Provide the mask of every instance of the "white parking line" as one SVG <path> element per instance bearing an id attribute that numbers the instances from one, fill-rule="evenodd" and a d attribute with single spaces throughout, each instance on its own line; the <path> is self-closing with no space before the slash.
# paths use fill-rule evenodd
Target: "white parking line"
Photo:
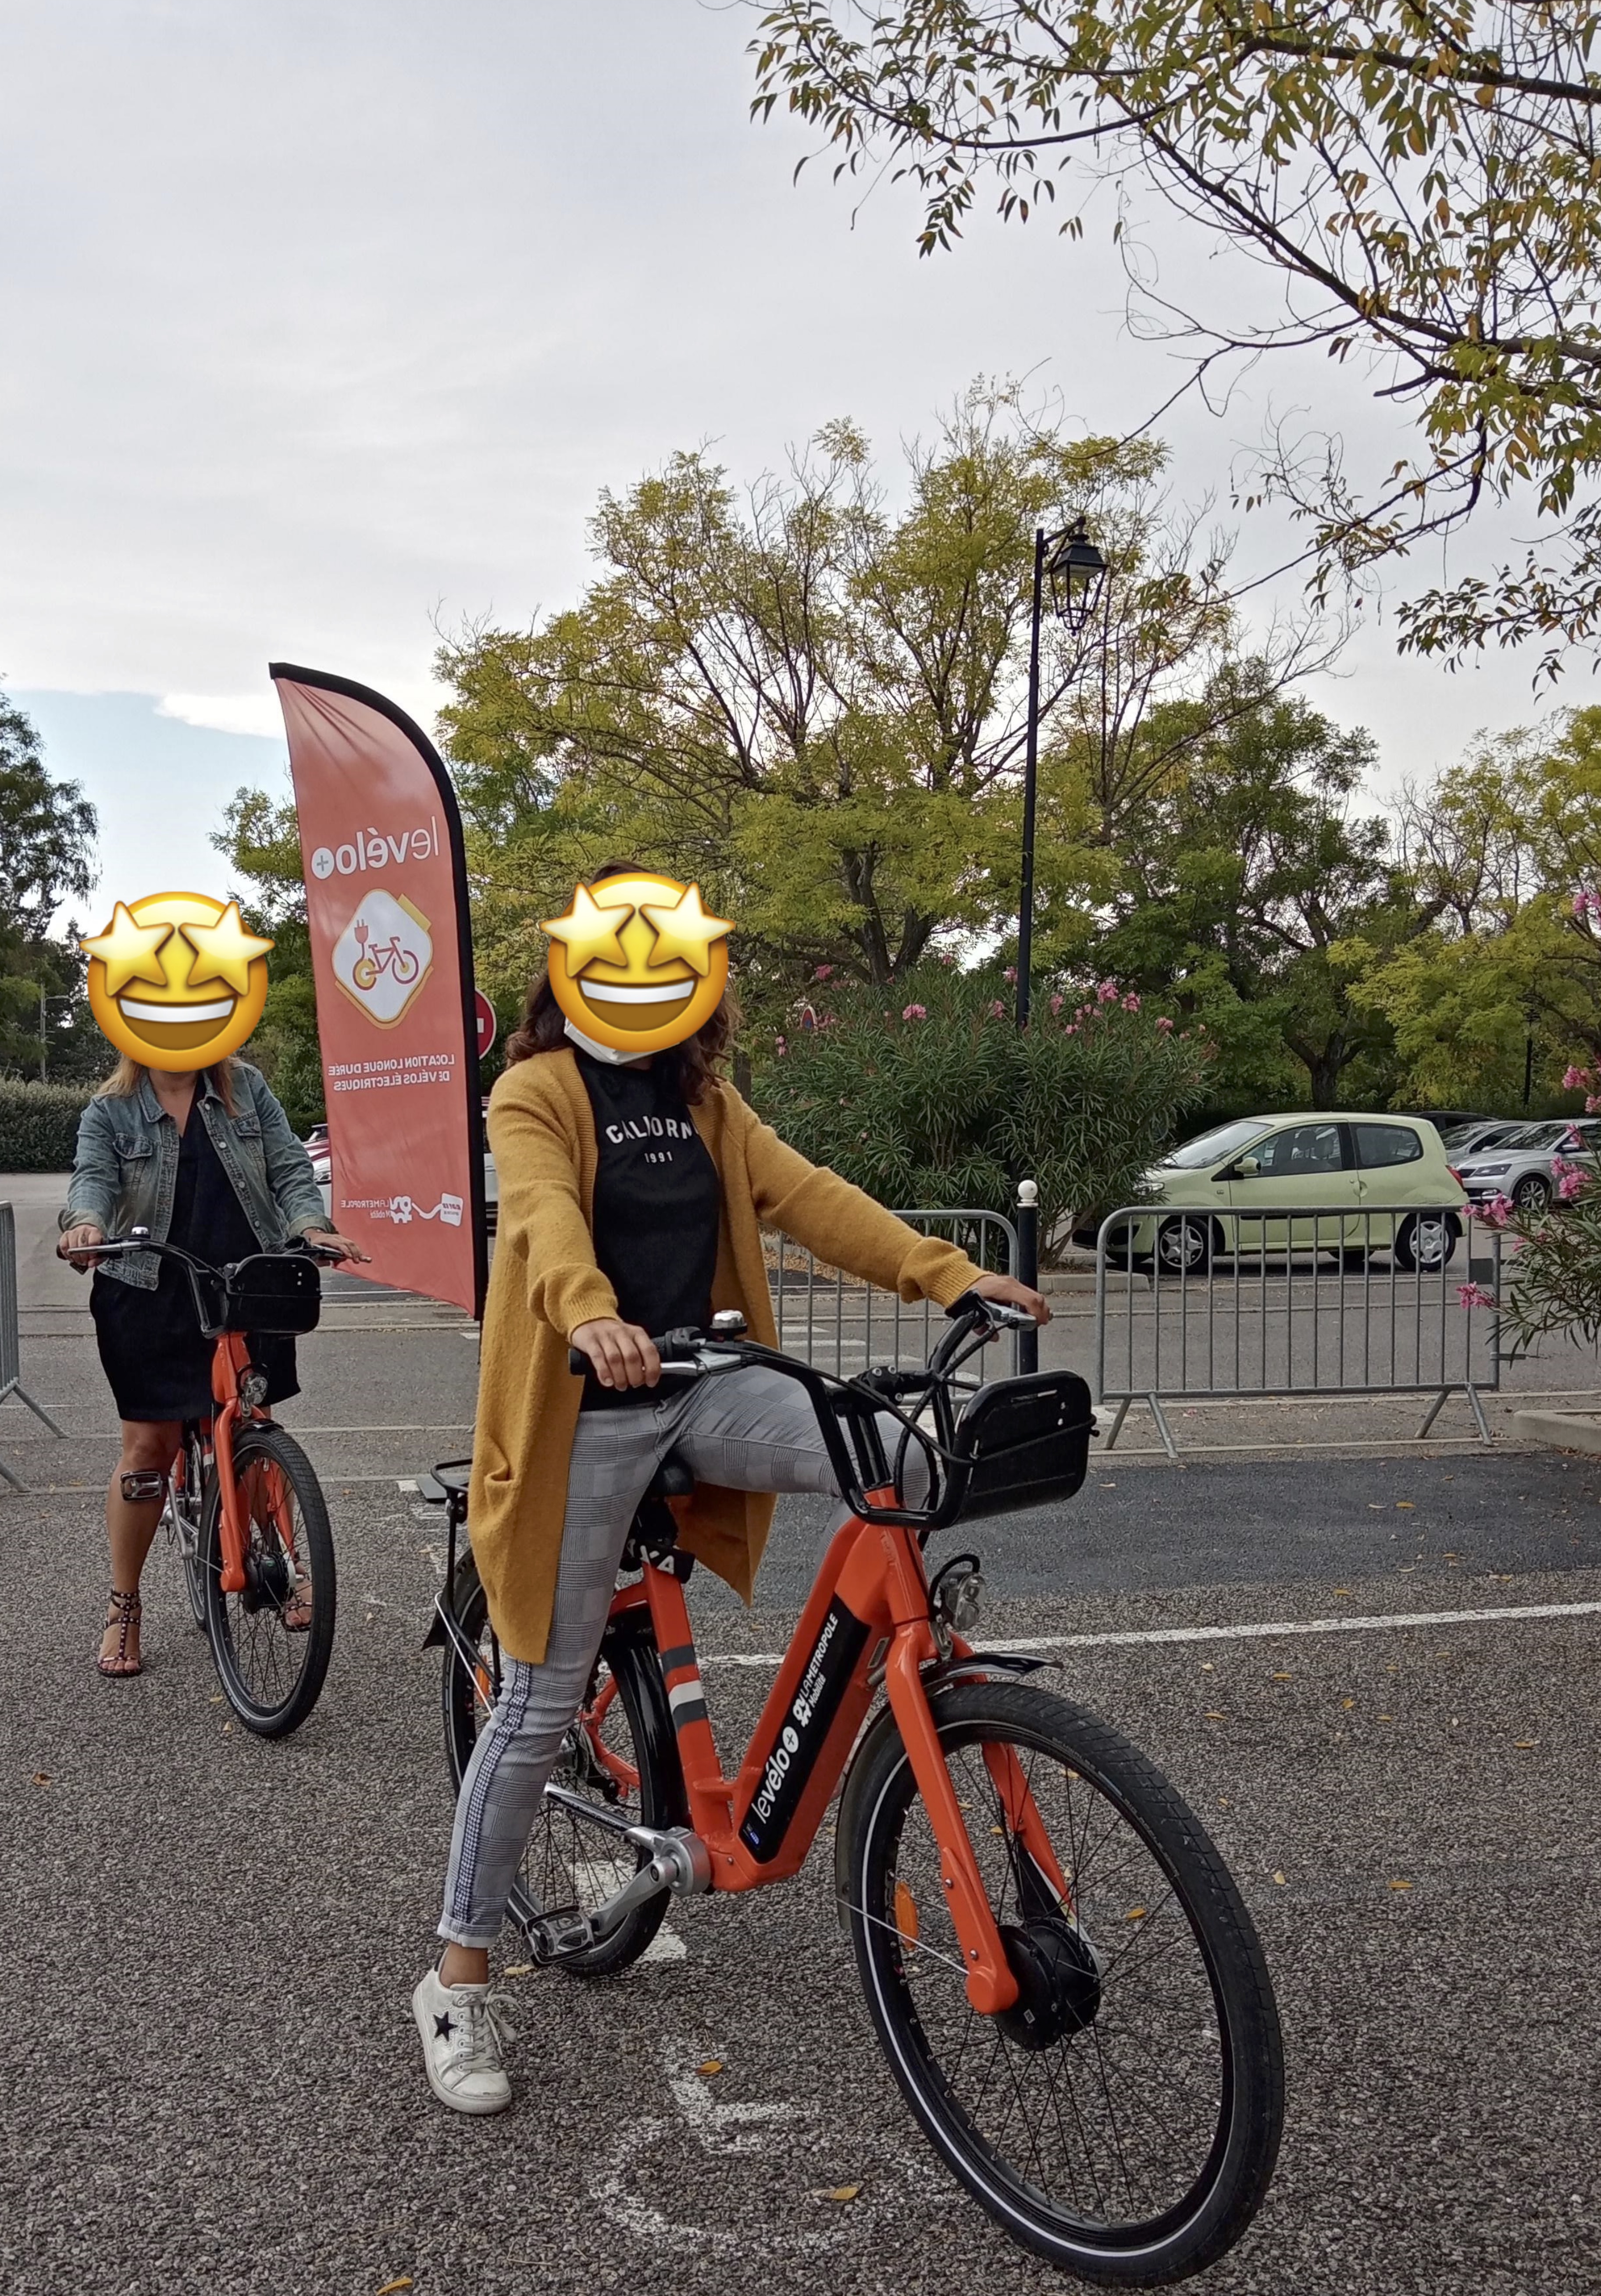
<path id="1" fill-rule="evenodd" d="M 1601 1614 L 1601 1600 L 1570 1603 L 1492 1607 L 1481 1609 L 1328 1618 L 1302 1621 L 1245 1622 L 1228 1625 L 1113 1631 L 989 1641 L 982 1646 L 999 1654 L 1031 1654 L 1072 1648 L 1201 1643 L 1244 1639 L 1272 1639 L 1324 1634 L 1574 1618 Z M 782 1652 L 702 1654 L 701 1664 L 775 1669 L 782 1661 Z"/>

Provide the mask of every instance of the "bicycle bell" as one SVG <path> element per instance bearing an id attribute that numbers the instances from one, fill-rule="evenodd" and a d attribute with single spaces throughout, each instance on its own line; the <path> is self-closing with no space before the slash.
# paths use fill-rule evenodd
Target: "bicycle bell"
<path id="1" fill-rule="evenodd" d="M 742 1311 L 734 1308 L 716 1312 L 712 1316 L 710 1328 L 713 1338 L 729 1340 L 742 1338 L 748 1330 L 747 1320 Z"/>

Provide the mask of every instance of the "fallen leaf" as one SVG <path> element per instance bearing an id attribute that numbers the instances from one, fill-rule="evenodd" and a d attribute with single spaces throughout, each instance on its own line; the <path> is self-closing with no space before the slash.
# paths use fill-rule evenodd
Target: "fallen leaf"
<path id="1" fill-rule="evenodd" d="M 36 1786 L 46 1786 L 52 1782 L 52 1774 L 42 1771 L 37 1771 L 33 1774 L 32 1781 Z"/>
<path id="2" fill-rule="evenodd" d="M 1539 1741 L 1516 1741 L 1515 1744 L 1515 1749 L 1521 1751 L 1527 1751 L 1533 1750 L 1538 1746 Z"/>
<path id="3" fill-rule="evenodd" d="M 1230 1806 L 1229 1797 L 1219 1795 L 1217 1799 L 1219 1807 L 1227 1808 Z"/>
<path id="4" fill-rule="evenodd" d="M 1293 1673 L 1283 1671 L 1277 1671 L 1273 1674 L 1271 1678 L 1277 1681 L 1289 1681 L 1293 1679 Z"/>
<path id="5" fill-rule="evenodd" d="M 1272 1876 L 1274 1883 L 1279 1885 L 1285 1885 L 1286 1878 L 1282 1870 L 1276 1870 Z"/>
<path id="6" fill-rule="evenodd" d="M 1367 1503 L 1369 1511 L 1385 1511 L 1382 1503 Z"/>
<path id="7" fill-rule="evenodd" d="M 1349 1596 L 1351 1590 L 1346 1587 L 1339 1587 L 1333 1590 L 1335 1596 Z"/>
<path id="8" fill-rule="evenodd" d="M 1137 1906 L 1129 1909 L 1125 1918 L 1131 1922 L 1144 1919 L 1146 1915 L 1147 1910 L 1144 1906 Z"/>
<path id="9" fill-rule="evenodd" d="M 1344 1710 L 1350 1710 L 1354 1708 L 1356 1702 L 1354 1698 L 1347 1696 L 1342 1700 L 1342 1706 Z"/>
<path id="10" fill-rule="evenodd" d="M 215 1693 L 210 1696 L 209 1702 L 216 1704 L 224 1702 L 223 1693 Z"/>
<path id="11" fill-rule="evenodd" d="M 712 2058 L 702 2062 L 697 2069 L 701 2076 L 708 2079 L 719 2074 L 725 2069 L 722 2061 Z"/>
<path id="12" fill-rule="evenodd" d="M 1208 1710 L 1203 1718 L 1222 1720 L 1227 1718 L 1222 1713 L 1214 1710 Z"/>
<path id="13" fill-rule="evenodd" d="M 376 2296 L 398 2296 L 398 2292 L 411 2289 L 415 2284 L 413 2278 L 407 2275 L 391 2280 L 376 2292 Z"/>
<path id="14" fill-rule="evenodd" d="M 1396 1510 L 1400 1511 L 1415 1511 L 1415 1503 L 1403 1501 L 1395 1503 Z"/>
<path id="15" fill-rule="evenodd" d="M 1408 1891 L 1413 1885 L 1409 1880 L 1398 1878 L 1392 1878 L 1387 1886 L 1393 1891 Z"/>
<path id="16" fill-rule="evenodd" d="M 530 1962 L 526 1964 L 511 1964 L 505 1967 L 502 1972 L 503 1977 L 510 1978 L 535 1972 L 538 1965 Z"/>
<path id="17" fill-rule="evenodd" d="M 1392 1723 L 1394 1719 L 1393 1716 L 1387 1714 L 1381 1714 L 1375 1718 L 1382 1723 Z"/>
<path id="18" fill-rule="evenodd" d="M 234 1726 L 231 1719 L 223 1725 L 225 1734 L 231 1734 Z"/>
<path id="19" fill-rule="evenodd" d="M 1215 1671 L 1213 1661 L 1202 1661 L 1200 1671 Z"/>
<path id="20" fill-rule="evenodd" d="M 843 2205 L 854 2202 L 861 2194 L 863 2186 L 859 2183 L 842 2185 L 820 2191 L 817 2197 L 832 2203 Z"/>

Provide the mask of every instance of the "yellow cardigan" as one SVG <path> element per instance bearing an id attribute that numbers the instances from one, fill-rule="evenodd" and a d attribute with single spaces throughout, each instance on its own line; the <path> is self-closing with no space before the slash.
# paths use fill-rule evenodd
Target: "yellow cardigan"
<path id="1" fill-rule="evenodd" d="M 590 1104 L 572 1053 L 566 1049 L 530 1058 L 503 1073 L 491 1094 L 488 1130 L 498 1175 L 498 1234 L 484 1318 L 470 1504 L 471 1540 L 497 1636 L 513 1657 L 536 1664 L 545 1656 L 558 1573 L 569 1466 L 583 1384 L 566 1365 L 570 1334 L 586 1322 L 618 1314 L 616 1294 L 596 1264 L 590 1226 L 597 1153 Z M 753 1338 L 776 1344 L 759 1227 L 776 1227 L 832 1264 L 912 1301 L 925 1298 L 948 1306 L 981 1273 L 955 1245 L 919 1234 L 859 1190 L 786 1147 L 728 1084 L 716 1084 L 691 1114 L 719 1173 L 722 1205 L 712 1307 L 743 1310 Z M 701 1485 L 683 1517 L 683 1544 L 749 1601 L 771 1520 L 773 1497 Z"/>

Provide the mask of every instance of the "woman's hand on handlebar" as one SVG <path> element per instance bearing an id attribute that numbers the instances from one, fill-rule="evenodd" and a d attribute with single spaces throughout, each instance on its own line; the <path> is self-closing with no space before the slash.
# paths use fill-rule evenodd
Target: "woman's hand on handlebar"
<path id="1" fill-rule="evenodd" d="M 94 1223 L 80 1223 L 62 1234 L 57 1247 L 58 1256 L 65 1259 L 79 1273 L 88 1272 L 97 1262 L 92 1247 L 105 1241 L 103 1231 Z"/>
<path id="2" fill-rule="evenodd" d="M 371 1258 L 357 1242 L 331 1230 L 312 1230 L 306 1234 L 305 1241 L 318 1255 L 325 1255 L 333 1263 L 347 1261 L 364 1264 Z"/>
<path id="3" fill-rule="evenodd" d="M 1052 1311 L 1044 1295 L 1013 1277 L 998 1274 L 987 1274 L 981 1276 L 969 1287 L 972 1293 L 980 1297 L 1025 1309 L 1039 1326 L 1051 1320 Z"/>
<path id="4" fill-rule="evenodd" d="M 599 1318 L 577 1326 L 569 1336 L 571 1348 L 587 1358 L 598 1382 L 604 1387 L 620 1390 L 643 1386 L 654 1387 L 661 1378 L 661 1360 L 650 1336 L 642 1327 L 614 1318 Z"/>

